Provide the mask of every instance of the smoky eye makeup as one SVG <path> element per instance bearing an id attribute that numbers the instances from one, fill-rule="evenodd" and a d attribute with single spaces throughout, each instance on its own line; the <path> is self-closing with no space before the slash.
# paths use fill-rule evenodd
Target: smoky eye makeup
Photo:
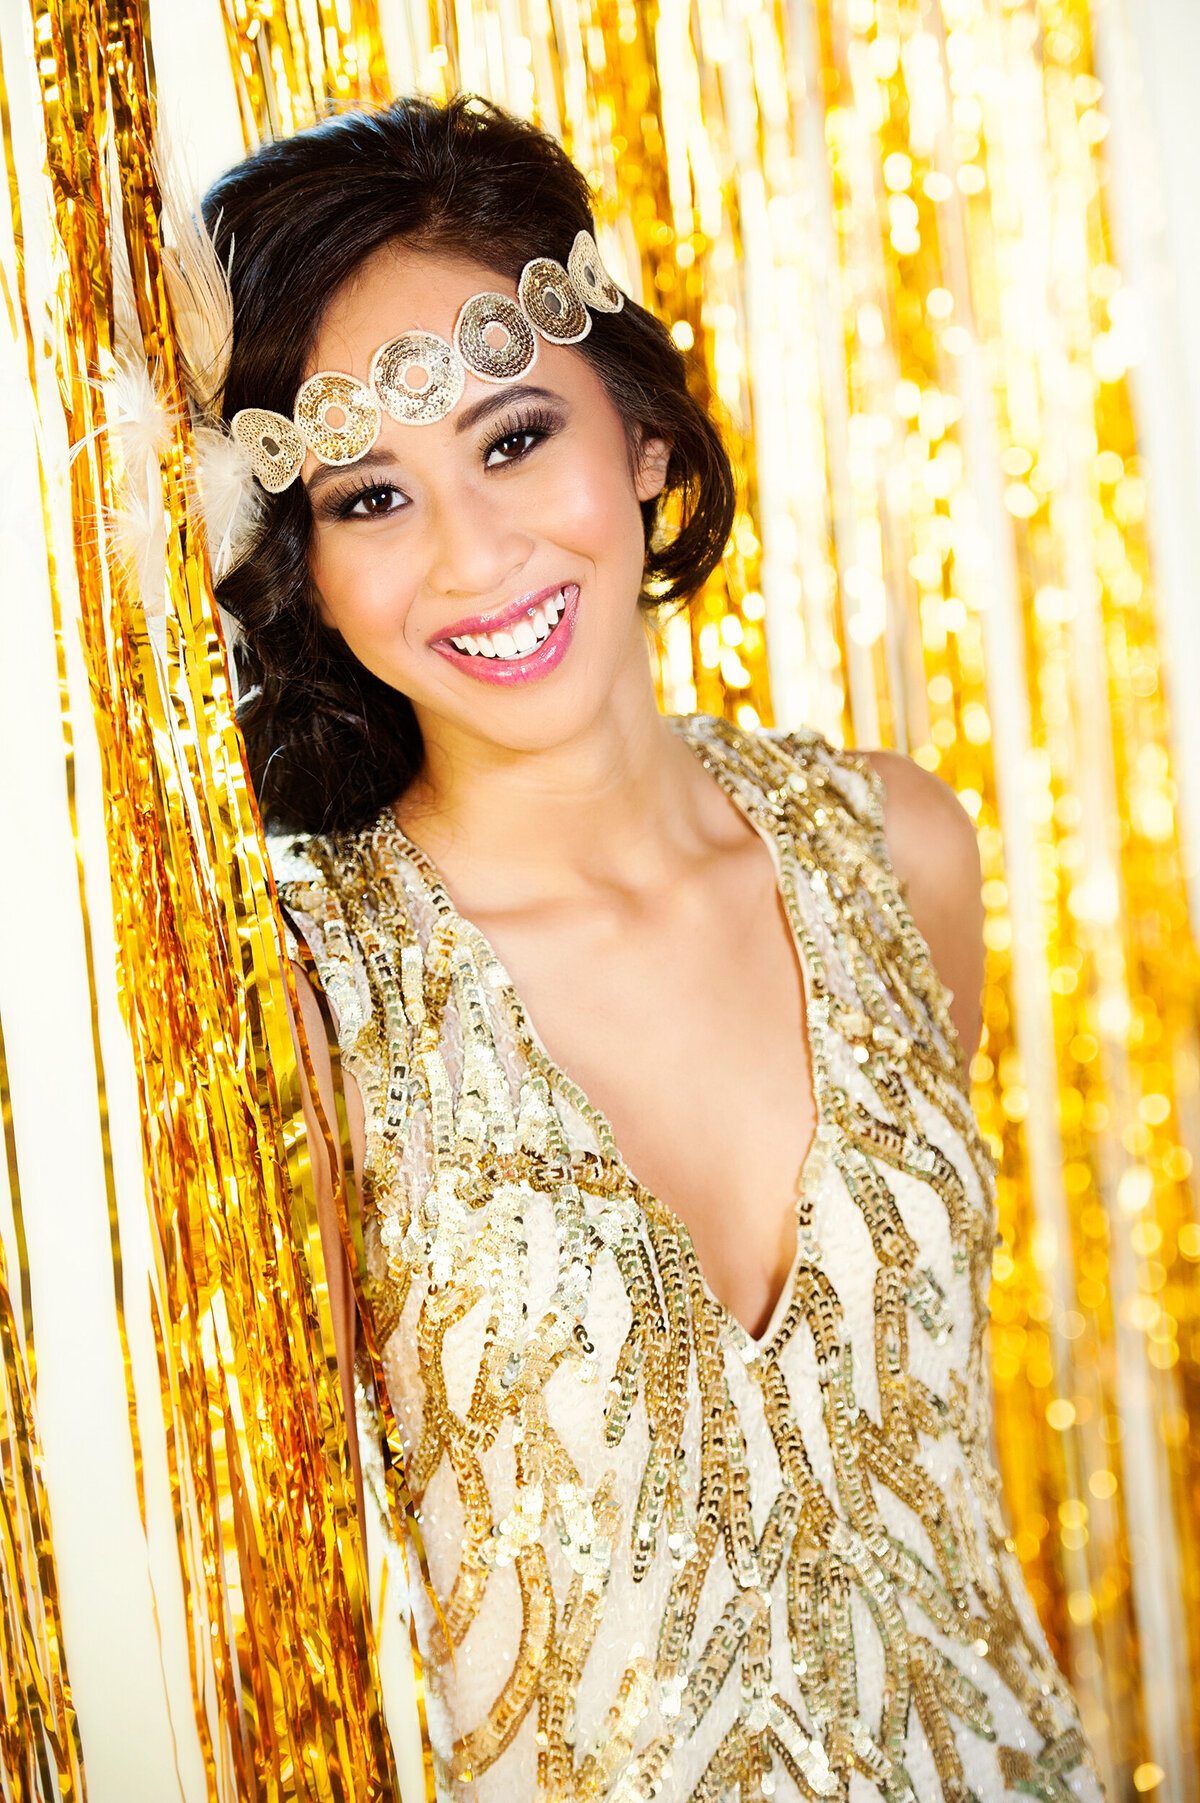
<path id="1" fill-rule="evenodd" d="M 543 405 L 516 410 L 490 425 L 480 448 L 486 466 L 497 467 L 492 462 L 493 454 L 511 443 L 518 447 L 500 459 L 500 466 L 519 462 L 542 442 L 556 435 L 566 422 L 563 412 Z M 531 441 L 522 446 L 522 439 Z"/>
<path id="2" fill-rule="evenodd" d="M 395 484 L 377 480 L 366 482 L 334 499 L 334 514 L 338 519 L 367 519 L 391 517 L 408 505 L 407 499 Z M 365 505 L 379 500 L 381 505 Z"/>
<path id="3" fill-rule="evenodd" d="M 395 517 L 410 503 L 400 486 L 381 471 L 340 482 L 327 479 L 319 484 L 317 495 L 309 497 L 314 519 L 322 523 Z M 557 435 L 567 423 L 566 410 L 544 404 L 514 409 L 508 416 L 490 422 L 481 437 L 478 451 L 485 469 L 497 470 L 519 464 L 542 443 Z M 377 497 L 379 506 L 360 505 Z"/>
<path id="4" fill-rule="evenodd" d="M 397 497 L 406 504 L 407 498 L 396 482 L 377 472 L 339 483 L 333 482 L 322 483 L 316 497 L 310 495 L 310 504 L 314 519 L 323 523 L 349 518 L 362 519 L 389 517 L 403 509 L 384 498 Z M 360 502 L 377 496 L 385 503 L 378 508 L 364 508 L 356 512 Z"/>

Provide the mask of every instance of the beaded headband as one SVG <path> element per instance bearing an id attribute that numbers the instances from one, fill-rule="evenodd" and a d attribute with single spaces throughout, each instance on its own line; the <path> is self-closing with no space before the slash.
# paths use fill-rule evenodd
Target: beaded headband
<path id="1" fill-rule="evenodd" d="M 625 298 L 606 272 L 591 234 L 579 231 L 565 267 L 550 257 L 533 259 L 521 271 L 517 300 L 498 292 L 480 292 L 468 298 L 458 312 L 451 341 L 424 331 L 406 332 L 377 348 L 370 361 L 368 385 L 337 371 L 321 371 L 306 379 L 296 395 L 291 419 L 264 408 L 244 408 L 234 415 L 229 429 L 245 453 L 261 486 L 272 495 L 284 491 L 297 477 L 309 452 L 324 465 L 339 467 L 357 462 L 372 448 L 380 433 L 383 412 L 401 424 L 432 424 L 446 416 L 460 399 L 468 371 L 486 382 L 514 383 L 536 363 L 539 336 L 554 344 L 576 344 L 586 337 L 592 326 L 590 311 L 617 313 Z"/>

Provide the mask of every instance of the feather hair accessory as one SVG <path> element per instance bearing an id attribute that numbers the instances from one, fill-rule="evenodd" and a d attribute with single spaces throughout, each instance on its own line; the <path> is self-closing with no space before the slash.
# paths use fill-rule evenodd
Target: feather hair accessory
<path id="1" fill-rule="evenodd" d="M 160 460 L 170 449 L 176 424 L 176 415 L 163 397 L 156 377 L 144 360 L 122 353 L 112 377 L 104 385 L 111 421 L 119 436 L 123 462 L 127 471 L 135 469 L 140 477 L 150 464 L 157 471 Z"/>
<path id="2" fill-rule="evenodd" d="M 200 203 L 175 166 L 161 137 L 153 158 L 160 196 L 164 271 L 181 368 L 193 418 L 198 496 L 204 520 L 214 581 L 220 582 L 246 554 L 263 516 L 263 500 L 245 450 L 227 430 L 220 415 L 233 342 L 234 320 L 228 269 L 222 262 L 206 225 Z"/>
<path id="3" fill-rule="evenodd" d="M 221 420 L 222 399 L 233 340 L 233 308 L 228 276 L 206 227 L 198 200 L 160 141 L 152 158 L 160 194 L 163 265 L 180 369 L 193 428 L 195 495 L 208 544 L 213 578 L 219 583 L 244 556 L 262 519 L 263 503 L 248 457 Z M 121 498 L 114 523 L 120 553 L 136 574 L 147 618 L 160 618 L 165 606 L 164 579 L 165 534 L 161 461 L 172 443 L 178 419 L 162 397 L 158 376 L 146 365 L 130 270 L 120 234 L 114 236 L 113 278 L 117 360 L 114 374 L 103 384 L 109 424 L 118 437 L 124 468 Z"/>
<path id="4" fill-rule="evenodd" d="M 111 519 L 118 553 L 125 566 L 135 574 L 144 614 L 149 621 L 159 621 L 165 613 L 165 563 L 166 533 L 163 506 L 161 460 L 171 447 L 177 419 L 163 398 L 157 380 L 144 360 L 123 352 L 112 375 L 103 385 L 108 425 L 119 446 L 121 465 L 120 497 Z M 73 448 L 72 457 L 84 449 L 82 442 Z"/>
<path id="5" fill-rule="evenodd" d="M 186 191 L 161 139 L 152 158 L 161 201 L 160 227 L 163 239 L 163 268 L 184 379 L 194 408 L 207 419 L 218 420 L 233 341 L 233 307 L 228 275 L 205 225 L 198 199 Z"/>
<path id="6" fill-rule="evenodd" d="M 214 581 L 219 582 L 246 556 L 261 522 L 264 505 L 249 458 L 239 441 L 218 427 L 200 423 L 194 432 L 199 490 Z"/>

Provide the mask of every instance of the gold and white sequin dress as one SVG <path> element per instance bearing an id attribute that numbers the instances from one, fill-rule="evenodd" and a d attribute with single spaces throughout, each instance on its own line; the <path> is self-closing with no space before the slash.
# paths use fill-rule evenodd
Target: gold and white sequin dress
<path id="1" fill-rule="evenodd" d="M 1052 1659 L 1008 1543 L 992 1454 L 984 1339 L 994 1226 L 993 1166 L 969 1105 L 945 995 L 895 881 L 883 839 L 880 783 L 867 763 L 813 733 L 748 733 L 702 715 L 673 724 L 770 845 L 805 977 L 818 1128 L 798 1186 L 796 1261 L 767 1331 L 752 1339 L 708 1289 L 685 1226 L 630 1176 L 604 1119 L 545 1053 L 501 964 L 388 811 L 358 833 L 289 842 L 277 862 L 282 901 L 310 949 L 367 1111 L 363 1204 L 378 1333 L 452 1658 L 420 1585 L 413 1594 L 441 1796 L 491 1803 L 730 1799 L 957 1800 L 1101 1798 L 1074 1704 Z"/>

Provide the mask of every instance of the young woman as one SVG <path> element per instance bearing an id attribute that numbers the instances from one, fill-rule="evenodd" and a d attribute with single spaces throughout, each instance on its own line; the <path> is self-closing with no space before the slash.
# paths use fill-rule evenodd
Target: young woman
<path id="1" fill-rule="evenodd" d="M 731 469 L 666 330 L 611 283 L 595 250 L 585 182 L 551 140 L 482 104 L 411 102 L 340 119 L 263 150 L 216 184 L 205 212 L 231 276 L 236 324 L 224 413 L 270 493 L 253 549 L 219 589 L 243 631 L 244 729 L 267 823 L 295 835 L 279 854 L 280 895 L 297 932 L 299 991 L 327 1119 L 337 1118 L 321 1001 L 337 1029 L 372 1282 L 371 1305 L 444 1625 L 413 1585 L 440 1790 L 485 1799 L 950 1798 L 1100 1796 L 1074 1706 L 1041 1633 L 1005 1532 L 992 1453 L 984 1338 L 993 1235 L 993 1168 L 969 1106 L 965 1066 L 979 1039 L 983 958 L 979 868 L 973 828 L 948 787 L 899 754 L 838 750 L 812 730 L 749 733 L 714 719 L 659 716 L 647 653 L 646 612 L 686 601 L 719 561 L 732 518 Z M 356 1331 L 348 1278 L 337 1318 L 348 1397 Z M 329 1178 L 321 1197 L 328 1252 L 342 1258 Z"/>

